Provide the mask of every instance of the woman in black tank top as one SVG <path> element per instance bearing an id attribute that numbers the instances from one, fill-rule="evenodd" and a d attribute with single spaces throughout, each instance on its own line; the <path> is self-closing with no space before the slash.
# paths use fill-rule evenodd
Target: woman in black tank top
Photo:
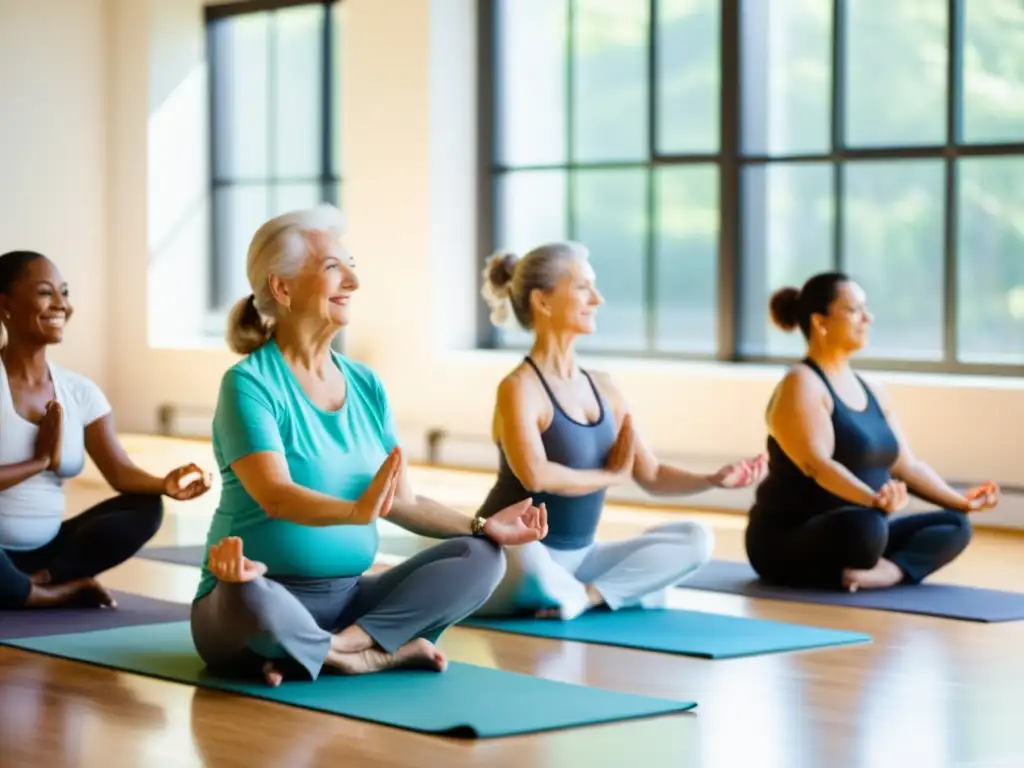
<path id="1" fill-rule="evenodd" d="M 734 488 L 757 482 L 765 471 L 764 457 L 730 464 L 712 475 L 698 475 L 658 462 L 633 429 L 627 404 L 606 375 L 580 369 L 573 353 L 576 339 L 594 332 L 595 312 L 602 302 L 585 247 L 574 243 L 550 243 L 534 249 L 521 258 L 498 253 L 487 264 L 483 294 L 495 310 L 491 319 L 502 325 L 514 315 L 521 327 L 534 333 L 531 354 L 499 385 L 492 432 L 498 447 L 499 469 L 496 481 L 477 514 L 485 519 L 508 503 L 529 496 L 546 510 L 548 532 L 542 541 L 507 549 L 508 564 L 505 577 L 478 614 L 491 616 L 525 612 L 568 620 L 595 607 L 660 606 L 667 589 L 690 577 L 712 557 L 714 531 L 697 521 L 682 520 L 653 528 L 630 540 L 595 542 L 607 487 L 633 481 L 652 494 L 693 494 L 714 486 Z"/>
<path id="2" fill-rule="evenodd" d="M 871 321 L 863 290 L 844 274 L 831 272 L 814 276 L 799 290 L 790 287 L 776 292 L 771 301 L 771 317 L 784 331 L 799 327 L 808 342 L 807 357 L 780 382 L 767 411 L 769 475 L 758 488 L 746 531 L 746 549 L 752 566 L 764 580 L 788 586 L 857 589 L 884 588 L 903 583 L 918 583 L 956 558 L 970 542 L 971 526 L 966 513 L 991 508 L 998 502 L 998 486 L 989 482 L 962 495 L 948 485 L 927 464 L 913 455 L 880 388 L 868 386 L 850 367 L 849 358 L 866 344 Z M 890 518 L 908 503 L 908 492 L 940 507 L 941 511 Z"/>

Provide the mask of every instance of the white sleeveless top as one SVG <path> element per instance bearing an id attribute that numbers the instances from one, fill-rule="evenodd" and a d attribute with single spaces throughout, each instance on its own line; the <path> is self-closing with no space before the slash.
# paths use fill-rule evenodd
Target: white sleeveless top
<path id="1" fill-rule="evenodd" d="M 87 378 L 49 362 L 49 371 L 54 384 L 56 398 L 63 408 L 63 426 L 61 462 L 57 472 L 46 470 L 0 493 L 0 549 L 15 550 L 35 550 L 50 542 L 58 532 L 65 512 L 64 479 L 76 477 L 85 467 L 84 427 L 112 411 L 109 402 L 98 386 Z M 6 370 L 0 360 L 0 465 L 17 464 L 34 458 L 38 427 L 22 418 L 15 410 Z"/>

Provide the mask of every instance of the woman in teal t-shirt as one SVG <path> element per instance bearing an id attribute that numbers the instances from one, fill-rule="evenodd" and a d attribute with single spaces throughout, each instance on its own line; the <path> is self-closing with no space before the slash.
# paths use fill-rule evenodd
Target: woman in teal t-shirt
<path id="1" fill-rule="evenodd" d="M 331 341 L 348 320 L 350 299 L 360 285 L 341 239 L 345 222 L 336 207 L 322 206 L 279 216 L 264 224 L 253 237 L 248 253 L 248 276 L 254 294 L 237 304 L 229 318 L 228 345 L 245 357 L 224 374 L 213 422 L 213 447 L 223 482 L 222 495 L 209 531 L 202 578 L 192 609 L 192 634 L 197 650 L 212 672 L 235 675 L 260 674 L 273 686 L 292 670 L 315 679 L 325 665 L 343 673 L 360 674 L 406 665 L 443 670 L 447 662 L 433 644 L 440 633 L 484 604 L 506 569 L 502 547 L 540 540 L 546 533 L 546 511 L 524 498 L 488 519 L 470 518 L 415 494 L 410 490 L 385 391 L 371 369 L 331 351 Z M 378 548 L 377 517 L 383 517 L 418 534 L 446 540 L 379 575 L 366 576 Z"/>

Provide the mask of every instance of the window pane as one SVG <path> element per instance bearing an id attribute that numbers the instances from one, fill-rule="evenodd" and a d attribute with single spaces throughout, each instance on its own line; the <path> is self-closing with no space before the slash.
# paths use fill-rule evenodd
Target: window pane
<path id="1" fill-rule="evenodd" d="M 831 148 L 832 52 L 833 3 L 820 0 L 771 0 L 770 9 L 767 0 L 743 0 L 741 21 L 742 113 L 742 147 L 745 154 L 767 155 L 827 153 Z"/>
<path id="2" fill-rule="evenodd" d="M 991 157 L 959 160 L 957 277 L 958 291 L 958 357 L 962 362 L 1024 364 L 1024 224 L 1021 219 L 1024 207 L 1024 157 Z"/>
<path id="3" fill-rule="evenodd" d="M 656 347 L 663 351 L 713 354 L 717 348 L 717 264 L 719 221 L 718 166 L 686 166 L 661 167 L 655 178 L 656 209 L 655 268 Z"/>
<path id="4" fill-rule="evenodd" d="M 580 340 L 580 348 L 621 351 L 646 349 L 646 308 L 644 299 L 646 279 L 645 251 L 647 228 L 647 169 L 595 170 L 577 171 L 573 181 L 573 198 L 576 230 L 574 238 L 589 247 L 591 263 L 597 275 L 597 284 L 606 302 L 598 311 L 597 330 L 594 335 Z"/>
<path id="5" fill-rule="evenodd" d="M 316 177 L 320 175 L 323 113 L 321 109 L 323 76 L 322 72 L 324 11 L 322 6 L 310 5 L 279 10 L 274 13 L 273 50 L 273 110 L 274 132 L 272 142 L 274 158 L 273 174 L 275 178 Z"/>
<path id="6" fill-rule="evenodd" d="M 1024 140 L 1024 54 L 1020 45 L 1024 37 L 1024 5 L 1018 0 L 972 0 L 964 4 L 963 97 L 963 139 L 967 142 L 1015 142 Z"/>
<path id="7" fill-rule="evenodd" d="M 499 175 L 496 180 L 496 248 L 511 250 L 520 255 L 542 243 L 567 239 L 566 211 L 567 197 L 567 183 L 565 171 L 516 171 Z"/>
<path id="8" fill-rule="evenodd" d="M 573 100 L 572 123 L 574 160 L 600 162 L 642 160 L 648 157 L 648 85 L 647 70 L 648 54 L 649 0 L 575 0 L 573 17 Z"/>
<path id="9" fill-rule="evenodd" d="M 806 344 L 799 332 L 784 333 L 771 324 L 768 309 L 769 298 L 774 291 L 785 286 L 799 287 L 814 274 L 834 267 L 833 239 L 834 223 L 833 167 L 830 163 L 752 165 L 746 168 L 742 179 L 743 229 L 742 233 L 741 308 L 740 350 L 743 354 L 788 357 L 802 355 Z"/>
<path id="10" fill-rule="evenodd" d="M 567 239 L 567 181 L 565 171 L 525 171 L 503 174 L 497 177 L 495 188 L 495 237 L 496 249 L 510 250 L 521 256 L 536 246 L 549 242 Z M 530 335 L 516 328 L 511 330 L 501 329 L 497 332 L 498 343 L 504 346 L 521 346 L 529 343 Z"/>
<path id="11" fill-rule="evenodd" d="M 343 66 L 344 19 L 346 3 L 336 3 L 331 6 L 330 11 L 333 22 L 333 60 L 332 65 L 333 103 L 332 138 L 333 144 L 331 173 L 338 178 L 342 175 L 343 163 L 343 81 L 344 77 Z"/>
<path id="12" fill-rule="evenodd" d="M 268 131 L 269 111 L 267 102 L 269 30 L 268 14 L 254 14 L 226 18 L 211 25 L 214 58 L 212 65 L 216 98 L 213 115 L 216 132 L 216 164 L 214 172 L 217 179 L 228 180 L 264 178 L 268 169 Z"/>
<path id="13" fill-rule="evenodd" d="M 657 26 L 658 150 L 670 154 L 717 152 L 720 142 L 719 116 L 720 96 L 720 0 L 661 0 L 657 5 Z"/>
<path id="14" fill-rule="evenodd" d="M 322 185 L 318 182 L 298 184 L 283 184 L 277 185 L 271 190 L 270 201 L 270 209 L 268 217 L 279 215 L 291 211 L 313 207 L 320 203 L 322 199 Z"/>
<path id="15" fill-rule="evenodd" d="M 848 146 L 931 145 L 946 143 L 947 64 L 947 0 L 848 0 L 845 4 L 845 65 L 846 69 L 845 138 Z"/>
<path id="16" fill-rule="evenodd" d="M 558 164 L 566 162 L 566 110 L 567 100 L 566 77 L 568 15 L 567 0 L 497 0 L 495 15 L 496 44 L 495 59 L 495 143 L 496 161 L 504 166 Z"/>
<path id="17" fill-rule="evenodd" d="M 943 160 L 896 160 L 892 161 L 850 162 L 844 169 L 843 247 L 847 269 L 866 291 L 874 319 L 869 349 L 863 354 L 870 358 L 900 358 L 938 360 L 943 358 L 944 252 L 944 205 L 945 171 Z"/>
<path id="18" fill-rule="evenodd" d="M 219 287 L 218 304 L 221 308 L 229 308 L 232 303 L 251 292 L 246 272 L 247 252 L 251 238 L 268 217 L 268 188 L 256 183 L 216 188 L 214 192 L 214 201 L 216 213 L 214 237 L 215 245 L 214 256 Z"/>

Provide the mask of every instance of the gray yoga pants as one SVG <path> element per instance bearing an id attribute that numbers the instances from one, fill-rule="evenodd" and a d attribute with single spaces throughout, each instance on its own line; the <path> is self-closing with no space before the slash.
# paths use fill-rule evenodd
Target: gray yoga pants
<path id="1" fill-rule="evenodd" d="M 211 672 L 236 676 L 257 675 L 267 659 L 280 660 L 286 676 L 295 665 L 315 680 L 320 673 L 330 648 L 331 635 L 356 624 L 389 654 L 415 638 L 434 640 L 446 629 L 474 612 L 486 601 L 505 573 L 504 551 L 486 538 L 461 537 L 444 541 L 377 575 L 325 579 L 261 577 L 245 583 L 218 582 L 212 591 L 192 604 L 191 631 L 196 650 Z"/>

